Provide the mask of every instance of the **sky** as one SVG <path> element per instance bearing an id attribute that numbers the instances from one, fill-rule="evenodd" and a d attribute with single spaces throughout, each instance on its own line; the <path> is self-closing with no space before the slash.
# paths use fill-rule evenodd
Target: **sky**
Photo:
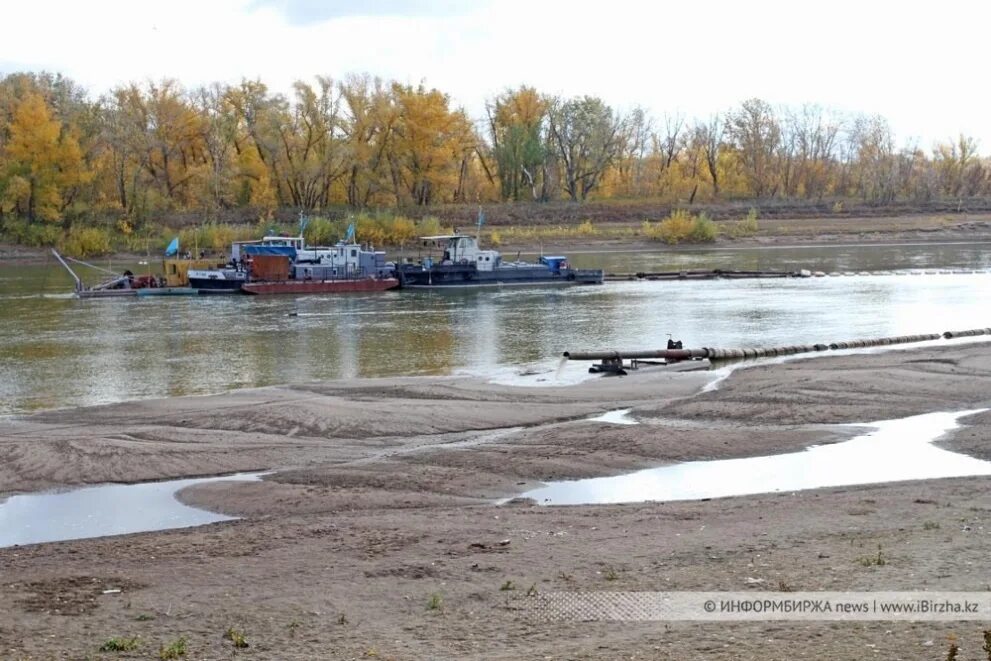
<path id="1" fill-rule="evenodd" d="M 842 111 L 884 115 L 890 122 L 900 143 L 926 147 L 962 133 L 978 138 L 981 153 L 991 154 L 991 90 L 985 65 L 989 55 L 984 39 L 991 14 L 991 4 L 958 0 L 886 2 L 882 0 L 710 0 L 690 2 L 631 0 L 326 0 L 82 0 L 5 2 L 0 12 L 5 28 L 0 44 L 0 73 L 47 70 L 67 74 L 97 96 L 122 83 L 175 78 L 187 86 L 259 78 L 275 91 L 288 91 L 293 80 L 362 73 L 441 89 L 475 118 L 484 116 L 484 101 L 505 88 L 528 84 L 543 92 L 568 96 L 594 94 L 621 111 L 640 105 L 662 122 L 664 115 L 702 118 L 725 111 L 747 98 L 760 97 L 774 104 L 815 103 Z"/>

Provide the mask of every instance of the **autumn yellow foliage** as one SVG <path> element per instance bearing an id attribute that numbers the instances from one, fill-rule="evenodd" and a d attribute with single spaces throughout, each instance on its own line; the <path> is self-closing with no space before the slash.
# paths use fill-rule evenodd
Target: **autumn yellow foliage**
<path id="1" fill-rule="evenodd" d="M 641 107 L 622 112 L 596 96 L 559 97 L 528 86 L 494 91 L 480 116 L 472 116 L 443 90 L 359 75 L 298 81 L 284 94 L 255 79 L 190 89 L 170 79 L 89 91 L 57 73 L 14 73 L 0 77 L 0 238 L 47 246 L 60 239 L 87 252 L 101 248 L 96 236 L 70 235 L 76 225 L 107 232 L 112 242 L 159 243 L 168 224 L 185 227 L 185 238 L 212 248 L 254 229 L 230 231 L 224 223 L 285 217 L 302 210 L 315 218 L 308 235 L 323 244 L 340 238 L 352 215 L 360 240 L 378 245 L 411 243 L 418 235 L 439 233 L 440 222 L 412 220 L 441 205 L 609 200 L 616 204 L 647 201 L 674 208 L 741 199 L 805 200 L 841 214 L 849 203 L 876 205 L 902 201 L 955 200 L 959 209 L 968 198 L 991 196 L 991 163 L 978 153 L 976 140 L 963 134 L 927 148 L 899 147 L 884 117 L 843 112 L 817 106 L 779 107 L 759 99 L 745 99 L 727 112 L 696 119 L 653 117 Z M 647 222 L 639 229 L 644 237 L 670 243 L 714 240 L 718 228 L 708 219 L 675 214 L 659 222 Z M 531 239 L 571 236 L 592 237 L 607 230 L 597 221 L 534 229 Z M 756 217 L 724 225 L 729 236 L 751 236 L 758 231 Z M 525 240 L 527 227 L 499 229 L 499 241 Z"/>

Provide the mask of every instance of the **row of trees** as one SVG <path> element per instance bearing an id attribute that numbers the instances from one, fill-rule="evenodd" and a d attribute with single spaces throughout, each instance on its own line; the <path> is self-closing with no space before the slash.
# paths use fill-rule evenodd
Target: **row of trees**
<path id="1" fill-rule="evenodd" d="M 165 211 L 191 210 L 206 213 L 238 207 L 323 209 L 336 204 L 357 208 L 423 206 L 455 202 L 582 200 L 597 198 L 648 198 L 681 203 L 746 198 L 856 198 L 871 202 L 985 195 L 991 192 L 988 163 L 978 155 L 976 142 L 965 135 L 927 150 L 917 145 L 899 148 L 887 122 L 879 116 L 847 116 L 815 105 L 779 108 L 753 98 L 726 113 L 691 122 L 677 115 L 656 119 L 640 108 L 622 114 L 595 97 L 557 98 L 528 87 L 505 91 L 488 101 L 484 118 L 474 121 L 441 91 L 355 75 L 342 81 L 297 82 L 289 96 L 274 93 L 257 80 L 186 90 L 177 81 L 121 86 L 94 100 L 69 78 L 47 74 L 12 74 L 0 79 L 0 215 L 66 224 L 81 216 L 116 213 L 137 222 Z"/>

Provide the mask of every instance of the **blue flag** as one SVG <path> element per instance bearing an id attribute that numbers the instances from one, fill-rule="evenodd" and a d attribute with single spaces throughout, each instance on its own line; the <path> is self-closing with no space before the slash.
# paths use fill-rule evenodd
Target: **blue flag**
<path id="1" fill-rule="evenodd" d="M 165 252 L 166 257 L 172 256 L 178 254 L 179 248 L 179 238 L 175 237 L 168 245 Z"/>

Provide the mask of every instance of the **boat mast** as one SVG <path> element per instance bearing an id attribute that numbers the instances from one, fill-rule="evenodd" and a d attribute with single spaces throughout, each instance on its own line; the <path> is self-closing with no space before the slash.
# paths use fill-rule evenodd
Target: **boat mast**
<path id="1" fill-rule="evenodd" d="M 477 245 L 480 250 L 481 244 L 480 240 L 481 234 L 481 228 L 484 222 L 484 213 L 480 204 L 479 209 L 477 222 L 476 241 Z"/>

